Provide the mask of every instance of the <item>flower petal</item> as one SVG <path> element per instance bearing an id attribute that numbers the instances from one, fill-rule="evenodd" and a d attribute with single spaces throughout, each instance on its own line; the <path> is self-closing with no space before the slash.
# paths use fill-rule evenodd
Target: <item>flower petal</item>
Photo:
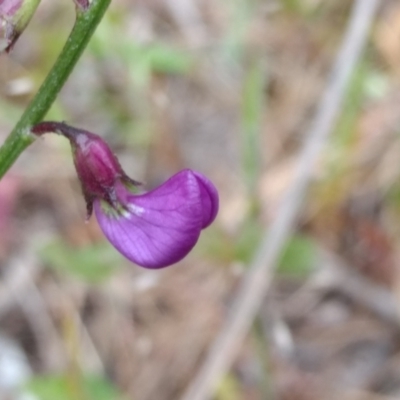
<path id="1" fill-rule="evenodd" d="M 213 184 L 208 178 L 201 174 L 195 171 L 192 171 L 196 177 L 200 188 L 201 194 L 201 198 L 203 205 L 203 222 L 202 227 L 203 229 L 209 226 L 214 220 L 218 212 L 219 206 L 219 198 L 218 193 L 216 188 Z"/>
<path id="2" fill-rule="evenodd" d="M 144 267 L 151 268 L 162 268 L 181 260 L 193 247 L 196 243 L 203 225 L 203 212 L 202 191 L 199 184 L 199 179 L 191 170 L 184 170 L 175 175 L 159 187 L 147 193 L 140 195 L 133 195 L 121 185 L 118 191 L 118 196 L 127 209 L 122 215 L 116 216 L 107 211 L 99 199 L 94 202 L 96 216 L 100 226 L 109 241 L 125 256 L 130 260 Z"/>

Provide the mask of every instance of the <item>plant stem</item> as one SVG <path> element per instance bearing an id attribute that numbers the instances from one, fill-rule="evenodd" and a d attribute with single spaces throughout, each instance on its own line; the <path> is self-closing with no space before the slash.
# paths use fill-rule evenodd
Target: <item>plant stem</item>
<path id="1" fill-rule="evenodd" d="M 75 24 L 60 55 L 37 93 L 0 149 L 0 180 L 23 151 L 35 140 L 35 136 L 30 134 L 30 128 L 41 121 L 45 116 L 76 64 L 87 45 L 98 24 L 101 20 L 111 1 L 112 0 L 93 0 L 89 8 L 85 11 L 78 10 Z"/>

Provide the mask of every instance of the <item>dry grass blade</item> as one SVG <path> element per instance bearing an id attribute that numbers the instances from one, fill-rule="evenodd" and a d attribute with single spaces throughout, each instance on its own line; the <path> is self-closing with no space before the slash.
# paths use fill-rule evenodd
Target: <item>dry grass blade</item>
<path id="1" fill-rule="evenodd" d="M 273 270 L 280 252 L 293 227 L 297 215 L 300 209 L 315 164 L 339 112 L 350 77 L 359 59 L 366 42 L 370 26 L 379 4 L 379 0 L 357 0 L 354 4 L 347 29 L 327 86 L 311 126 L 305 143 L 300 155 L 295 177 L 278 213 L 276 218 L 266 232 L 238 294 L 230 316 L 212 346 L 197 375 L 182 398 L 184 400 L 205 400 L 210 396 L 216 383 L 227 370 L 232 361 L 238 346 L 248 331 L 259 308 L 272 277 Z"/>

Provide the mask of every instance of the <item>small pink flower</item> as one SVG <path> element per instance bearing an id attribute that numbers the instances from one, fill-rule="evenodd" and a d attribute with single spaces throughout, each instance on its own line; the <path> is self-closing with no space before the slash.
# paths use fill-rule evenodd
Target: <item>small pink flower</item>
<path id="1" fill-rule="evenodd" d="M 179 172 L 153 191 L 140 193 L 141 185 L 127 176 L 122 169 L 117 159 L 103 139 L 92 133 L 74 128 L 57 122 L 45 122 L 35 126 L 31 131 L 38 135 L 47 132 L 56 132 L 65 136 L 71 141 L 75 165 L 87 204 L 88 218 L 94 209 L 99 225 L 108 239 L 125 257 L 141 266 L 149 268 L 162 268 L 177 262 L 187 255 L 197 242 L 202 230 L 211 224 L 216 217 L 219 202 L 217 190 L 208 178 L 197 172 L 187 169 Z"/>

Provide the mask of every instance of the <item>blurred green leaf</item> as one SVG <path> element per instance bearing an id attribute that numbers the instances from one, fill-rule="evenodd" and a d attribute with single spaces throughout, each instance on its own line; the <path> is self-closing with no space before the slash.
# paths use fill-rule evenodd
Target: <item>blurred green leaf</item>
<path id="1" fill-rule="evenodd" d="M 244 223 L 238 235 L 233 237 L 214 226 L 207 229 L 207 234 L 201 235 L 199 241 L 194 250 L 197 253 L 202 256 L 209 257 L 221 262 L 226 263 L 234 261 L 240 261 L 246 265 L 251 259 L 260 240 L 262 232 L 262 228 L 258 222 L 253 218 L 249 218 Z"/>
<path id="2" fill-rule="evenodd" d="M 400 238 L 400 182 L 395 182 L 385 196 L 385 200 L 384 205 L 385 203 L 386 212 L 389 217 L 393 228 L 391 232 L 394 237 Z"/>
<path id="3" fill-rule="evenodd" d="M 387 198 L 388 203 L 394 206 L 396 209 L 400 210 L 400 185 L 398 184 L 394 184 L 390 189 L 386 196 Z"/>
<path id="4" fill-rule="evenodd" d="M 207 234 L 200 235 L 200 238 L 196 246 L 194 247 L 193 252 L 201 257 L 208 257 L 220 262 L 227 263 L 231 262 L 234 258 L 233 250 L 232 239 L 219 229 L 213 225 L 207 229 Z"/>
<path id="5" fill-rule="evenodd" d="M 188 55 L 188 54 L 163 44 L 157 44 L 141 45 L 130 43 L 129 46 L 125 46 L 125 51 L 121 53 L 121 57 L 125 58 L 130 68 L 130 73 L 134 83 L 140 86 L 145 87 L 149 84 L 151 75 L 153 73 L 178 74 L 186 73 L 193 62 Z"/>
<path id="6" fill-rule="evenodd" d="M 30 392 L 37 396 L 38 400 L 116 400 L 120 398 L 117 391 L 112 384 L 103 378 L 94 376 L 80 377 L 65 375 L 66 376 L 49 375 L 47 376 L 39 376 L 34 378 L 27 384 L 26 389 Z"/>
<path id="7" fill-rule="evenodd" d="M 303 235 L 298 234 L 293 236 L 287 243 L 282 253 L 278 267 L 278 273 L 301 277 L 308 275 L 315 267 L 315 263 L 317 250 L 314 242 L 309 238 Z"/>
<path id="8" fill-rule="evenodd" d="M 246 37 L 253 20 L 256 10 L 256 2 L 253 0 L 234 0 L 226 3 L 230 10 L 228 12 L 230 17 L 225 36 L 222 42 L 222 46 L 219 52 L 223 59 L 232 66 L 242 57 L 245 49 Z"/>
<path id="9" fill-rule="evenodd" d="M 385 97 L 391 89 L 391 83 L 389 77 L 380 71 L 374 69 L 369 70 L 365 80 L 364 86 L 364 90 L 365 94 L 369 99 L 374 100 L 379 100 Z"/>
<path id="10" fill-rule="evenodd" d="M 70 274 L 81 280 L 91 283 L 98 283 L 103 281 L 111 275 L 117 266 L 123 262 L 122 256 L 111 246 L 105 243 L 104 245 L 95 245 L 82 248 L 72 248 L 62 241 L 54 241 L 41 249 L 40 254 L 44 262 L 50 267 L 58 270 L 64 273 Z"/>
<path id="11" fill-rule="evenodd" d="M 353 74 L 348 87 L 341 114 L 335 128 L 335 132 L 330 141 L 329 151 L 327 153 L 327 171 L 326 178 L 322 185 L 326 184 L 330 187 L 334 182 L 338 183 L 349 177 L 349 162 L 352 158 L 355 145 L 358 139 L 358 127 L 360 111 L 365 100 L 365 83 L 370 67 L 367 59 L 362 59 L 359 63 Z"/>
<path id="12" fill-rule="evenodd" d="M 15 123 L 13 122 L 17 120 L 21 113 L 21 107 L 17 105 L 15 105 L 10 102 L 4 101 L 0 98 L 0 117 L 3 122 Z"/>
<path id="13" fill-rule="evenodd" d="M 255 191 L 259 173 L 261 156 L 260 151 L 261 143 L 260 139 L 262 115 L 264 107 L 265 98 L 266 70 L 262 59 L 256 59 L 252 64 L 247 72 L 246 78 L 244 84 L 242 102 L 242 143 L 244 166 L 244 172 L 250 193 L 253 195 Z"/>
<path id="14" fill-rule="evenodd" d="M 303 1 L 295 0 L 282 0 L 283 7 L 285 11 L 294 12 L 292 13 L 300 14 L 300 16 L 303 12 L 305 7 L 304 8 L 304 3 Z"/>
<path id="15" fill-rule="evenodd" d="M 355 70 L 348 87 L 344 104 L 342 108 L 343 111 L 340 117 L 335 130 L 336 133 L 333 137 L 333 142 L 340 148 L 347 150 L 352 143 L 357 133 L 357 129 L 356 128 L 360 111 L 365 98 L 365 84 L 370 68 L 368 60 L 362 59 Z"/>
<path id="16" fill-rule="evenodd" d="M 155 72 L 166 73 L 171 73 L 178 74 L 187 72 L 192 63 L 191 58 L 188 53 L 179 50 L 172 47 L 160 44 L 155 44 L 147 48 L 147 56 L 150 62 L 151 67 Z"/>
<path id="17" fill-rule="evenodd" d="M 250 262 L 260 242 L 263 230 L 259 223 L 253 219 L 248 219 L 242 227 L 240 235 L 237 240 L 235 244 L 234 251 L 235 259 L 241 261 L 246 264 Z"/>
<path id="18" fill-rule="evenodd" d="M 129 68 L 133 83 L 141 87 L 146 88 L 152 73 L 180 74 L 186 72 L 192 63 L 192 58 L 191 53 L 185 52 L 177 48 L 167 44 L 161 43 L 143 43 L 126 36 L 121 28 L 121 18 L 109 12 L 99 26 L 91 42 L 90 47 L 91 51 L 98 57 L 105 58 L 116 57 L 124 62 Z"/>
<path id="19" fill-rule="evenodd" d="M 215 398 L 218 400 L 240 400 L 241 398 L 240 385 L 236 379 L 233 374 L 228 374 L 221 380 L 219 385 L 218 385 Z"/>

